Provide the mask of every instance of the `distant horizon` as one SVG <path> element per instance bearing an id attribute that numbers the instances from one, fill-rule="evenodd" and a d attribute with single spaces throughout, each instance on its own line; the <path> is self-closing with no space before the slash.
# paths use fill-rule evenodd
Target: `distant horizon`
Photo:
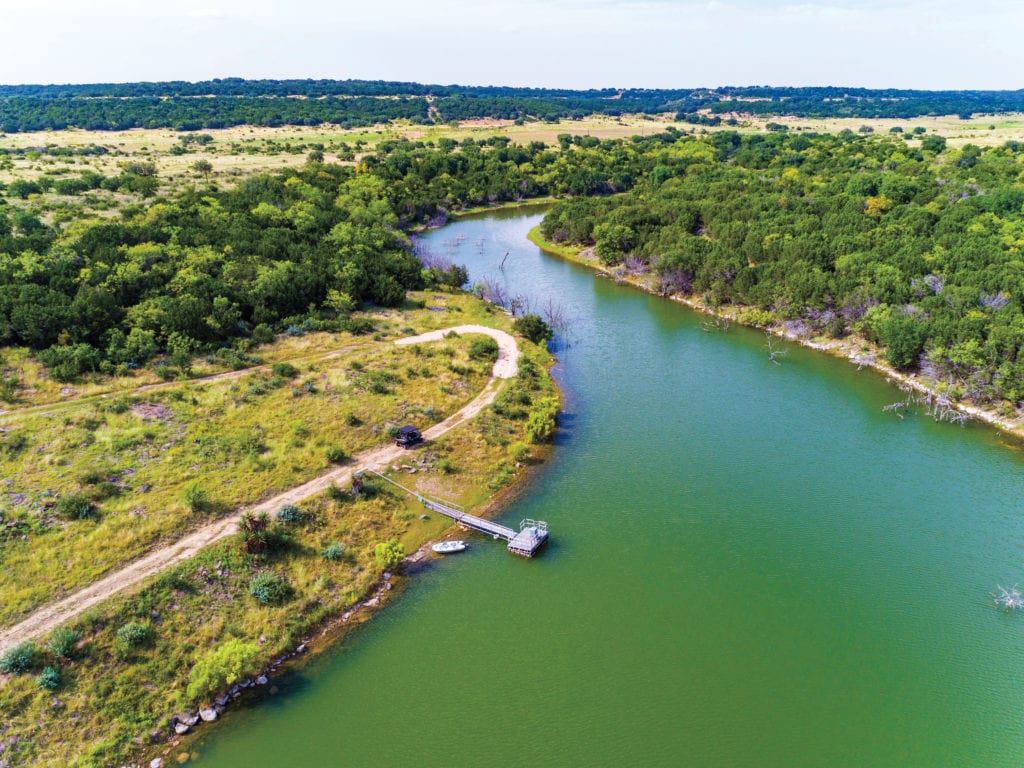
<path id="1" fill-rule="evenodd" d="M 271 81 L 282 82 L 377 82 L 393 84 L 409 84 L 427 87 L 496 88 L 542 90 L 557 90 L 583 92 L 590 91 L 677 91 L 763 88 L 768 89 L 840 89 L 877 91 L 940 92 L 984 92 L 1001 93 L 1024 92 L 1024 87 L 1012 88 L 961 87 L 953 88 L 932 87 L 928 88 L 893 86 L 871 86 L 846 83 L 838 84 L 830 83 L 788 84 L 766 83 L 732 83 L 716 85 L 679 85 L 675 86 L 625 85 L 610 85 L 579 87 L 564 85 L 540 85 L 500 82 L 445 82 L 375 77 L 289 76 L 274 77 L 268 76 L 248 77 L 237 75 L 217 75 L 208 77 L 171 77 L 159 79 L 85 80 L 21 82 L 0 81 L 0 87 L 33 87 L 92 86 L 183 83 L 196 84 L 207 82 L 239 80 L 247 82 Z"/>

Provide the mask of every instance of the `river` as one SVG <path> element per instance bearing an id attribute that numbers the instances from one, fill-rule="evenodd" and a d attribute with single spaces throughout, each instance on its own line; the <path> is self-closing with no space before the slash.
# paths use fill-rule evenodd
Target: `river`
<path id="1" fill-rule="evenodd" d="M 995 610 L 990 593 L 1024 578 L 1024 475 L 1019 444 L 984 426 L 938 424 L 921 414 L 901 420 L 881 409 L 902 394 L 873 372 L 791 344 L 773 366 L 760 333 L 746 329 L 706 331 L 698 314 L 543 254 L 525 238 L 540 214 L 507 213 L 460 221 L 425 236 L 430 248 L 468 266 L 473 279 L 504 279 L 511 292 L 562 303 L 573 322 L 573 346 L 560 350 L 555 374 L 567 400 L 555 456 L 528 491 L 502 515 L 510 525 L 527 516 L 549 521 L 553 538 L 540 557 L 526 562 L 485 538 L 415 578 L 403 595 L 332 651 L 279 681 L 280 692 L 259 706 L 233 712 L 199 745 L 200 765 L 221 768 L 300 766 L 779 766 L 1018 766 L 1024 754 L 1024 617 Z"/>

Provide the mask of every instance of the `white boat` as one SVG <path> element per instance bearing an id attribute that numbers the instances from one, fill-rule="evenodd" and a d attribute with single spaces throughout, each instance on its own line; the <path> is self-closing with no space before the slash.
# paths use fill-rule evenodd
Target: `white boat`
<path id="1" fill-rule="evenodd" d="M 464 541 L 458 540 L 452 541 L 443 541 L 432 545 L 432 549 L 435 553 L 442 554 L 449 554 L 464 551 L 467 547 Z"/>

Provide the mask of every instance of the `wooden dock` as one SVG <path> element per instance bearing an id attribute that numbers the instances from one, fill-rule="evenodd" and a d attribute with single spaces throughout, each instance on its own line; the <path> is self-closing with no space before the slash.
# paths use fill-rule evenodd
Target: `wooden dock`
<path id="1" fill-rule="evenodd" d="M 529 519 L 521 520 L 519 532 L 495 522 L 467 513 L 462 506 L 449 501 L 421 495 L 405 487 L 374 470 L 368 468 L 362 471 L 368 472 L 394 485 L 413 496 L 422 504 L 429 509 L 450 518 L 463 527 L 481 532 L 495 539 L 502 539 L 508 542 L 508 552 L 532 558 L 548 539 L 548 527 L 546 522 Z"/>
<path id="2" fill-rule="evenodd" d="M 429 509 L 449 517 L 461 526 L 490 535 L 495 539 L 501 538 L 508 542 L 508 552 L 532 558 L 548 538 L 547 522 L 528 519 L 521 521 L 519 531 L 467 513 L 456 505 L 417 495 L 418 500 Z"/>

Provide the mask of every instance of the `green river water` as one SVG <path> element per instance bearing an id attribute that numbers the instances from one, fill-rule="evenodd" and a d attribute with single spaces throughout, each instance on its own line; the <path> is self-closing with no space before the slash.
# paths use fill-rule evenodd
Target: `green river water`
<path id="1" fill-rule="evenodd" d="M 567 399 L 555 456 L 523 497 L 504 512 L 508 524 L 529 516 L 549 521 L 553 540 L 532 562 L 509 555 L 500 543 L 475 537 L 467 554 L 447 558 L 413 579 L 406 592 L 339 647 L 278 681 L 280 693 L 255 706 L 229 712 L 199 747 L 201 765 L 219 768 L 412 765 L 421 766 L 1020 766 L 1024 759 L 1024 617 L 996 611 L 989 593 L 1024 579 L 1024 474 L 1019 446 L 986 427 L 939 424 L 920 414 L 901 421 L 881 409 L 902 395 L 878 374 L 793 345 L 778 366 L 769 363 L 762 334 L 744 328 L 707 333 L 698 314 L 543 254 L 525 238 L 541 216 L 518 213 L 460 221 L 425 237 L 430 248 L 468 266 L 474 279 L 500 277 L 516 292 L 561 301 L 574 321 L 574 346 L 560 350 L 556 375 Z"/>

